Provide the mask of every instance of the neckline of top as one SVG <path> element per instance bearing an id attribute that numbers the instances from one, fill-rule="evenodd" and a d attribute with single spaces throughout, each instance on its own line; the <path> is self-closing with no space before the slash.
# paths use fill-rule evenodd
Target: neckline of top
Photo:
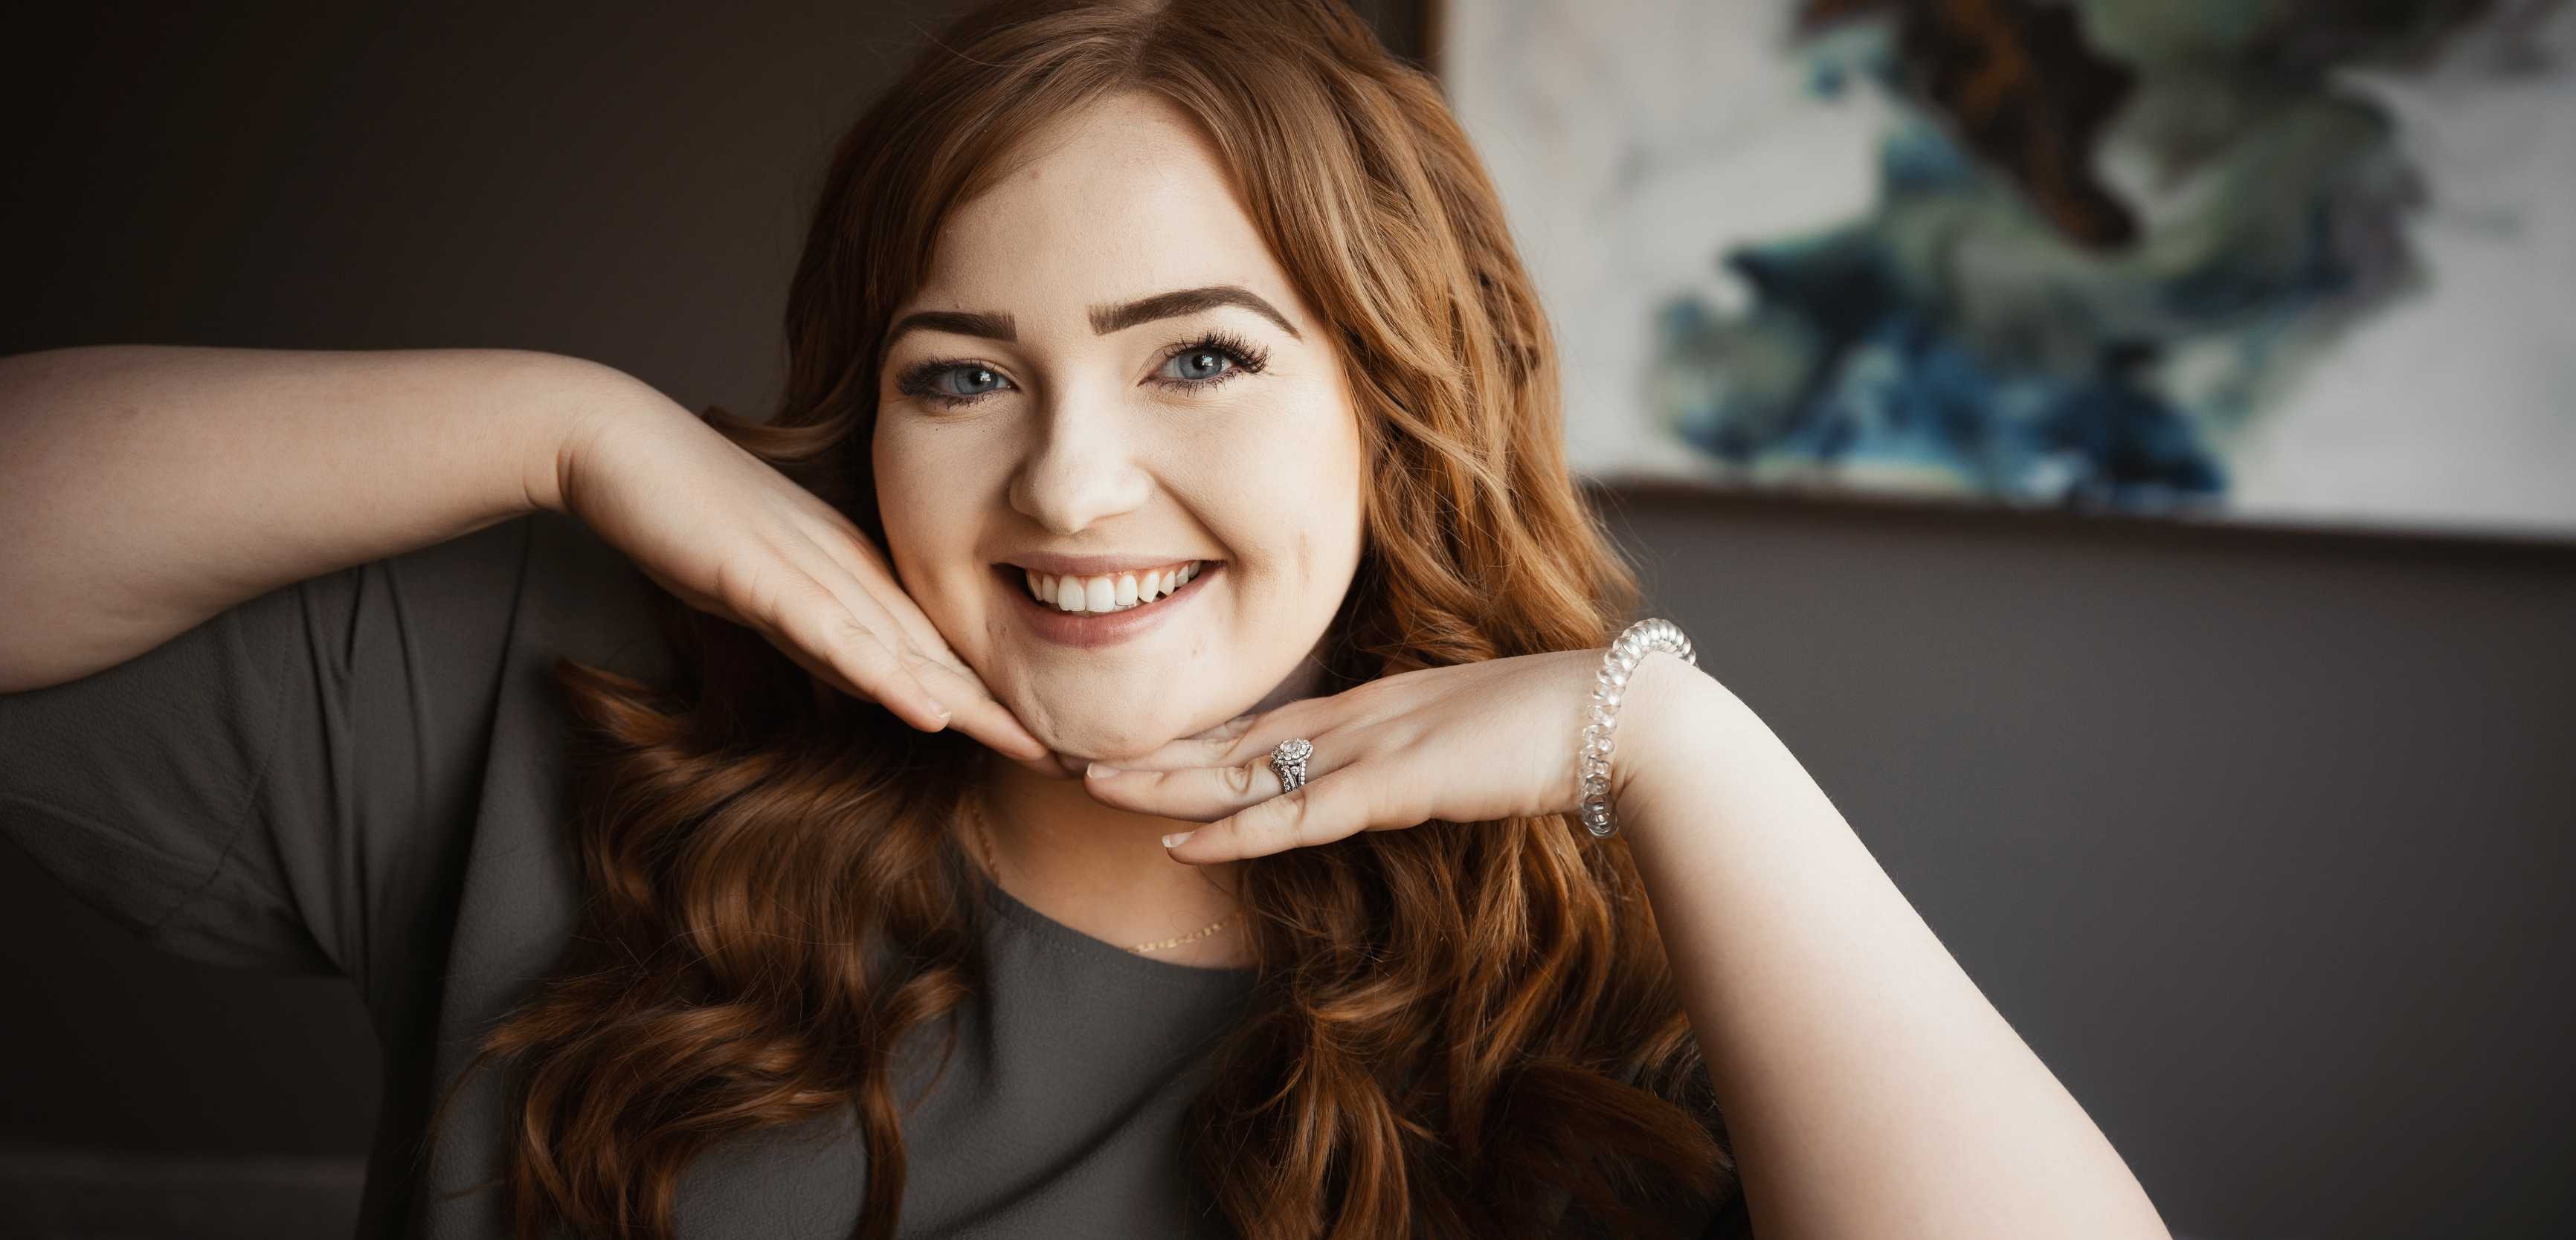
<path id="1" fill-rule="evenodd" d="M 1167 982 L 1234 987 L 1250 981 L 1259 973 L 1256 967 L 1223 967 L 1188 965 L 1133 952 L 1067 925 L 1026 904 L 978 870 L 979 884 L 990 904 L 1002 914 L 1049 941 L 1096 959 Z"/>

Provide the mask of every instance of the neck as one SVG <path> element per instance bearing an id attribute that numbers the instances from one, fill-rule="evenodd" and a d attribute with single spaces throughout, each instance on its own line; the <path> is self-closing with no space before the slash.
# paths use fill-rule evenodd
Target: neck
<path id="1" fill-rule="evenodd" d="M 1202 824 L 1119 810 L 1092 800 L 1078 780 L 1053 778 L 1007 763 L 994 763 L 994 779 L 980 791 L 1000 885 L 1013 896 L 1049 918 L 1122 949 L 1190 934 L 1231 915 L 1233 919 L 1209 936 L 1140 954 L 1154 959 L 1207 967 L 1233 967 L 1249 962 L 1243 948 L 1245 919 L 1235 895 L 1240 861 L 1197 866 L 1174 861 L 1160 843 L 1161 836 Z"/>
<path id="2" fill-rule="evenodd" d="M 1205 825 L 1198 822 L 1135 813 L 1100 804 L 1083 789 L 1080 762 L 1067 761 L 1072 778 L 1043 773 L 1006 761 L 993 761 L 979 794 L 998 872 L 995 879 L 1009 894 L 1051 919 L 1122 949 L 1190 934 L 1231 915 L 1225 926 L 1199 939 L 1141 954 L 1154 959 L 1202 967 L 1244 967 L 1252 963 L 1247 944 L 1248 915 L 1237 899 L 1241 861 L 1192 865 L 1173 860 L 1160 842 L 1164 835 Z M 1323 670 L 1311 657 L 1252 709 L 1263 712 L 1317 693 Z M 965 841 L 981 862 L 980 840 Z"/>

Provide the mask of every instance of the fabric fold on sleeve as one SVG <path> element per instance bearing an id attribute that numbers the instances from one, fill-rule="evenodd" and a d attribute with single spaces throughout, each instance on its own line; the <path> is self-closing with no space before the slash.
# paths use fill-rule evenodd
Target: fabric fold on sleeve
<path id="1" fill-rule="evenodd" d="M 73 682 L 0 697 L 0 832 L 82 899 L 160 948 L 212 964 L 292 972 L 344 972 L 366 985 L 374 973 L 403 963 L 437 927 L 435 904 L 451 888 L 474 811 L 498 687 L 525 575 L 532 520 L 524 516 L 411 552 L 289 584 L 235 605 L 146 653 Z"/>

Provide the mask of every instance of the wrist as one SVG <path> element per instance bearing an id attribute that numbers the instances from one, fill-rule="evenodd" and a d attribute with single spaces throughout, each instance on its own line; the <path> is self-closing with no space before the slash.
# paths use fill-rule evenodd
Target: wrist
<path id="1" fill-rule="evenodd" d="M 521 454 L 521 483 L 527 509 L 568 513 L 572 484 L 583 462 L 593 456 L 601 439 L 636 419 L 675 411 L 686 418 L 692 415 L 645 382 L 612 367 L 578 358 L 547 355 L 548 368 L 532 381 L 540 385 L 525 406 L 531 413 L 531 426 Z"/>
<path id="2" fill-rule="evenodd" d="M 1629 816 L 1624 812 L 1638 800 L 1637 787 L 1654 783 L 1653 775 L 1677 756 L 1688 753 L 1687 737 L 1705 729 L 1726 690 L 1705 671 L 1667 652 L 1655 652 L 1637 665 L 1629 680 L 1619 713 L 1618 740 L 1609 771 L 1611 806 L 1624 823 Z"/>
<path id="3" fill-rule="evenodd" d="M 1652 760 L 1644 749 L 1621 744 L 1622 721 L 1660 717 L 1676 676 L 1663 665 L 1668 662 L 1684 673 L 1696 673 L 1696 653 L 1688 636 L 1669 620 L 1654 616 L 1628 625 L 1603 655 L 1585 715 L 1578 755 L 1580 803 L 1575 817 L 1595 838 L 1616 835 L 1622 815 L 1619 807 L 1640 766 Z"/>

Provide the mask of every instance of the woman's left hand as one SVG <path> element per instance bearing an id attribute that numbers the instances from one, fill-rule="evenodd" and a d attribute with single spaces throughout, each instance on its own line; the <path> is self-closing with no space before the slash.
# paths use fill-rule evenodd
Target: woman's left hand
<path id="1" fill-rule="evenodd" d="M 1461 822 L 1575 813 L 1579 807 L 1579 749 L 1602 649 L 1537 654 L 1410 671 L 1357 686 L 1338 695 L 1294 701 L 1123 761 L 1113 774 L 1095 763 L 1084 784 L 1096 801 L 1137 812 L 1207 823 L 1166 841 L 1175 860 L 1201 865 L 1337 841 L 1363 830 L 1403 829 L 1433 819 Z M 1630 752 L 1627 737 L 1651 731 L 1637 715 L 1641 696 L 1662 678 L 1702 674 L 1671 656 L 1650 657 L 1633 672 L 1618 719 L 1612 769 L 1614 791 L 1633 777 L 1644 755 Z M 1305 785 L 1285 794 L 1268 758 L 1277 743 L 1298 736 L 1312 741 Z"/>

